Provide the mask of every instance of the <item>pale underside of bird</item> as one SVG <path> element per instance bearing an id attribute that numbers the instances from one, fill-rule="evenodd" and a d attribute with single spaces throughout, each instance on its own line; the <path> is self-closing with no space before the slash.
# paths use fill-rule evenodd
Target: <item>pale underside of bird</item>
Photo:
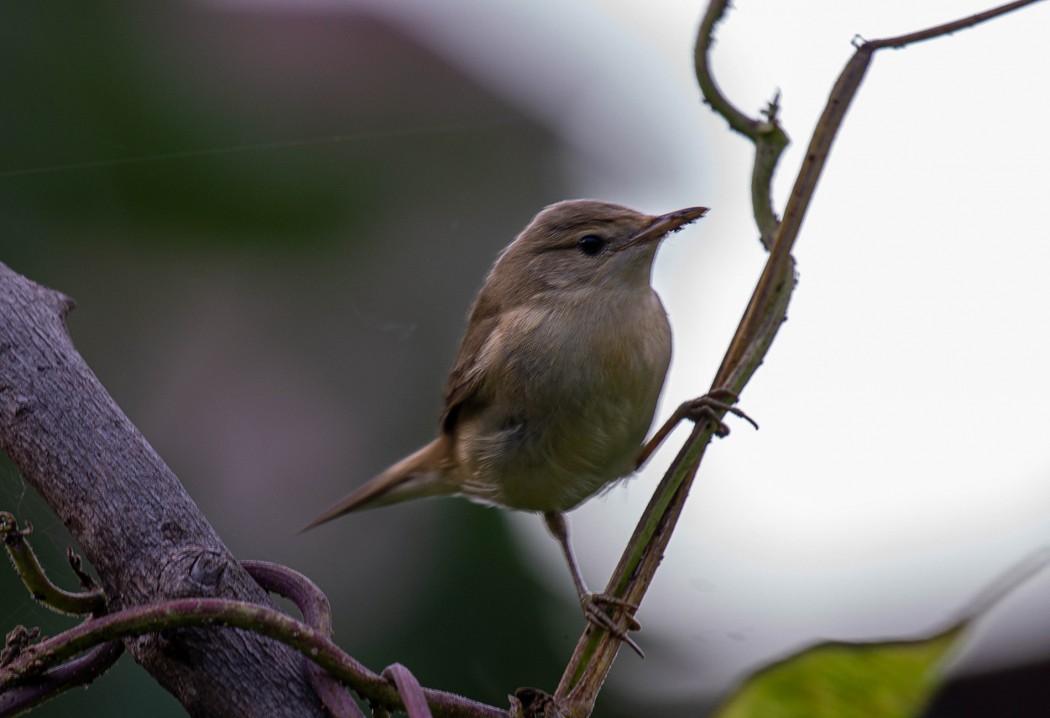
<path id="1" fill-rule="evenodd" d="M 472 306 L 465 334 L 445 388 L 445 402 L 436 439 L 362 485 L 308 525 L 307 529 L 348 512 L 422 497 L 456 495 L 495 506 L 543 513 L 548 526 L 561 545 L 587 618 L 636 646 L 598 605 L 604 597 L 589 594 L 574 557 L 563 513 L 635 471 L 645 436 L 651 424 L 671 357 L 671 331 L 663 305 L 650 284 L 652 265 L 660 240 L 706 213 L 706 208 L 692 207 L 653 217 L 612 203 L 575 199 L 545 207 L 498 257 Z"/>

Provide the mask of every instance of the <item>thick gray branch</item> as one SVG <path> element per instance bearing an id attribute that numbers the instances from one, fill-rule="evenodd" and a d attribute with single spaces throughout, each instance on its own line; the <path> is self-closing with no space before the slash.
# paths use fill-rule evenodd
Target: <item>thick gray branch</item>
<path id="1" fill-rule="evenodd" d="M 111 610 L 185 597 L 223 597 L 273 606 L 266 594 L 240 567 L 169 468 L 110 397 L 74 347 L 63 322 L 73 303 L 58 292 L 39 286 L 0 264 L 0 446 L 66 525 L 99 575 Z M 301 657 L 278 643 L 244 631 L 183 629 L 129 640 L 126 647 L 142 665 L 195 716 L 323 716 L 321 704 L 310 687 Z"/>

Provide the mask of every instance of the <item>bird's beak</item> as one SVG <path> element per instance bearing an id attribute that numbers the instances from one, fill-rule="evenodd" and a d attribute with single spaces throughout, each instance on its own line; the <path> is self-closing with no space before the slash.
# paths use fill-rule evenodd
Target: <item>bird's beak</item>
<path id="1" fill-rule="evenodd" d="M 648 226 L 634 234 L 627 242 L 619 247 L 620 250 L 636 245 L 660 240 L 668 234 L 677 231 L 686 225 L 703 216 L 709 211 L 707 207 L 689 207 L 654 217 L 652 222 Z"/>

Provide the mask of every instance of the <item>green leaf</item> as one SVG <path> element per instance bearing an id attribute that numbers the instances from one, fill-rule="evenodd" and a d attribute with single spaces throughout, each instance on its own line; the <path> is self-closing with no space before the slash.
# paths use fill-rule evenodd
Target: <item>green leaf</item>
<path id="1" fill-rule="evenodd" d="M 868 718 L 902 718 L 918 716 L 940 681 L 940 666 L 944 658 L 958 642 L 969 622 L 963 621 L 932 637 L 919 640 L 872 643 L 830 642 L 819 644 L 767 667 L 754 674 L 713 714 L 713 718 L 833 718 L 864 716 Z"/>

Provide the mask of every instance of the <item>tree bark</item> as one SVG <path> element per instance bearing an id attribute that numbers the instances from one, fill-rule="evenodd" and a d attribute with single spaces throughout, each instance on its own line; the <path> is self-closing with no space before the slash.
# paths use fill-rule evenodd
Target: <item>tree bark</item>
<path id="1" fill-rule="evenodd" d="M 63 321 L 74 303 L 62 294 L 33 283 L 0 263 L 0 446 L 63 522 L 99 575 L 111 610 L 187 597 L 224 597 L 273 606 L 268 596 L 238 564 L 173 473 L 108 394 L 73 345 Z M 302 656 L 274 641 L 237 629 L 180 629 L 127 641 L 127 647 L 138 662 L 195 716 L 322 716 L 324 712 L 306 677 Z"/>

